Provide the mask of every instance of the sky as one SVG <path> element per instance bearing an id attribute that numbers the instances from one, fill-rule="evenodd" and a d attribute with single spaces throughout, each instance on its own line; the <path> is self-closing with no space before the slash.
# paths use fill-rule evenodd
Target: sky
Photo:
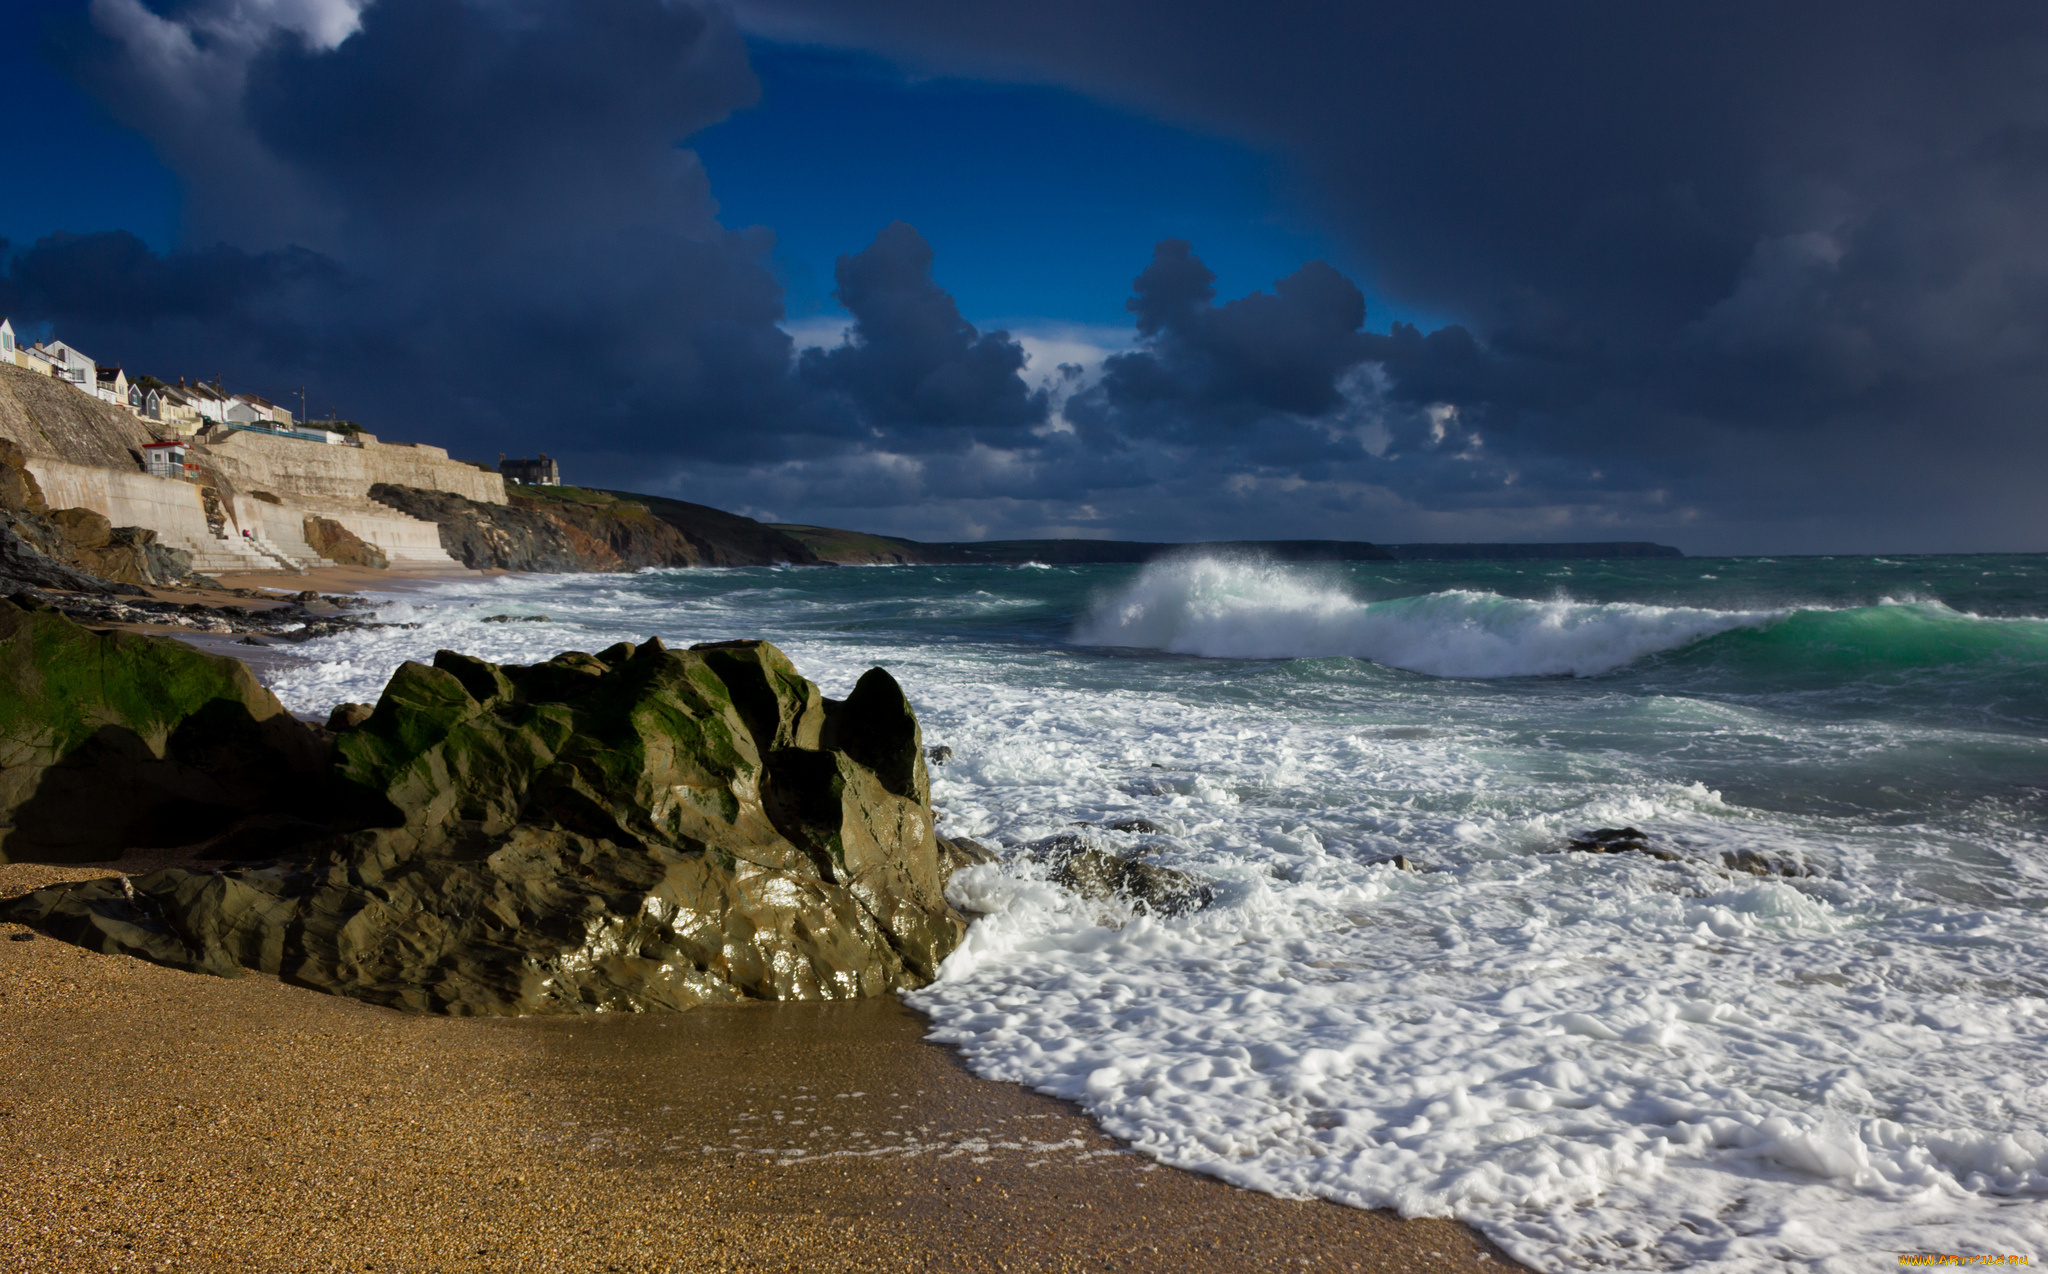
<path id="1" fill-rule="evenodd" d="M 752 515 L 939 539 L 1075 535 L 1139 539 L 1656 540 L 1699 554 L 2048 550 L 2048 159 L 2048 11 L 2025 3 L 1384 4 L 899 0 L 16 0 L 0 83 L 39 139 L 0 169 L 0 314 L 137 372 L 212 378 L 408 440 L 478 460 L 548 451 L 573 481 L 694 499 Z"/>

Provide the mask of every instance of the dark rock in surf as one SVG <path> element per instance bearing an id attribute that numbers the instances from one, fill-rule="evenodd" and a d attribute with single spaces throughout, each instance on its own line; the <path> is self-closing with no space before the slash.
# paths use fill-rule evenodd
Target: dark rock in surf
<path id="1" fill-rule="evenodd" d="M 1632 827 L 1618 828 L 1600 828 L 1571 837 L 1566 849 L 1573 851 L 1609 854 L 1615 853 L 1638 852 L 1663 861 L 1684 861 L 1685 855 L 1655 843 L 1647 833 Z"/>
<path id="2" fill-rule="evenodd" d="M 1112 854 L 1091 846 L 1078 835 L 1061 834 L 1020 847 L 1022 856 L 1047 866 L 1049 881 L 1089 901 L 1121 901 L 1139 912 L 1170 916 L 1186 915 L 1204 909 L 1215 900 L 1214 884 L 1191 874 Z"/>
<path id="3" fill-rule="evenodd" d="M 967 867 L 996 862 L 1000 858 L 995 850 L 972 839 L 963 837 L 955 838 L 939 837 L 938 841 L 939 871 L 942 882 L 949 880 L 954 873 Z"/>
<path id="4" fill-rule="evenodd" d="M 767 642 L 726 642 L 675 653 L 656 641 L 561 656 L 531 667 L 500 666 L 451 652 L 400 668 L 370 716 L 335 736 L 336 835 L 265 867 L 217 872 L 167 869 L 118 885 L 104 880 L 44 890 L 0 908 L 0 914 L 93 949 L 229 976 L 251 967 L 306 986 L 399 1008 L 459 1015 L 681 1009 L 712 1000 L 853 998 L 927 983 L 964 933 L 964 920 L 945 903 L 917 720 L 889 674 L 870 669 L 843 703 L 827 700 Z"/>
<path id="5" fill-rule="evenodd" d="M 927 752 L 927 759 L 931 765 L 943 765 L 948 763 L 954 758 L 954 751 L 949 746 L 937 745 L 929 748 Z"/>
<path id="6" fill-rule="evenodd" d="M 1762 853 L 1749 848 L 1721 853 L 1722 864 L 1730 870 L 1761 877 L 1808 878 L 1816 877 L 1818 873 L 1791 855 Z"/>

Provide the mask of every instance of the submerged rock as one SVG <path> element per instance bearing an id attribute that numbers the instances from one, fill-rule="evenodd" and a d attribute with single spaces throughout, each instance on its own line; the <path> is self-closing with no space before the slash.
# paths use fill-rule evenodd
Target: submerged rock
<path id="1" fill-rule="evenodd" d="M 1812 878 L 1820 874 L 1792 855 L 1760 852 L 1748 849 L 1722 852 L 1721 861 L 1729 870 L 1753 875 L 1789 878 Z"/>
<path id="2" fill-rule="evenodd" d="M 939 837 L 937 842 L 939 855 L 939 871 L 942 885 L 956 872 L 967 867 L 996 862 L 1000 858 L 995 850 L 972 839 L 963 837 L 953 838 Z"/>
<path id="3" fill-rule="evenodd" d="M 1142 913 L 1175 916 L 1201 911 L 1215 900 L 1214 884 L 1194 875 L 1134 859 L 1120 857 L 1091 846 L 1078 835 L 1061 834 L 1022 846 L 1022 855 L 1047 866 L 1049 881 L 1089 901 L 1122 901 Z"/>
<path id="4" fill-rule="evenodd" d="M 400 1008 L 467 1015 L 683 1008 L 718 1000 L 850 998 L 925 984 L 964 934 L 964 922 L 944 901 L 918 722 L 888 673 L 870 669 L 843 703 L 827 700 L 767 642 L 719 643 L 676 653 L 653 641 L 569 654 L 530 667 L 500 666 L 449 651 L 397 671 L 371 715 L 335 736 L 336 836 L 292 859 L 225 873 L 170 869 L 132 880 L 133 897 L 111 881 L 52 888 L 0 908 L 0 914 L 85 946 L 228 976 L 251 967 L 302 985 Z"/>
<path id="5" fill-rule="evenodd" d="M 249 813 L 316 814 L 324 800 L 326 748 L 313 731 L 291 717 L 242 661 L 206 653 L 168 638 L 96 632 L 25 596 L 0 603 L 0 861 L 82 862 L 115 858 L 128 848 L 181 846 L 213 836 Z"/>
<path id="6" fill-rule="evenodd" d="M 1606 853 L 1640 852 L 1662 861 L 1685 861 L 1685 855 L 1654 842 L 1648 834 L 1634 827 L 1600 828 L 1571 837 L 1567 847 L 1571 851 Z"/>

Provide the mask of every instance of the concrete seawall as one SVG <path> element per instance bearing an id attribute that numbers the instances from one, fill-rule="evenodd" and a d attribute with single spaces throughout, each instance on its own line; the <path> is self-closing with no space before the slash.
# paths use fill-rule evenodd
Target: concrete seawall
<path id="1" fill-rule="evenodd" d="M 370 438 L 361 446 L 329 445 L 241 430 L 205 445 L 209 463 L 243 495 L 260 490 L 325 514 L 326 506 L 347 506 L 367 502 L 369 488 L 378 482 L 452 492 L 475 501 L 498 504 L 508 503 L 503 477 L 451 459 L 443 448 L 420 444 L 387 444 Z"/>
<path id="2" fill-rule="evenodd" d="M 116 525 L 154 529 L 162 542 L 193 553 L 195 569 L 205 572 L 307 568 L 328 564 L 304 540 L 304 520 L 309 514 L 330 518 L 384 552 L 395 569 L 462 570 L 441 546 L 438 526 L 368 499 L 369 488 L 379 482 L 451 492 L 482 503 L 507 504 L 503 477 L 451 459 L 444 449 L 428 445 L 383 443 L 366 435 L 361 446 L 335 445 L 244 430 L 210 437 L 192 448 L 189 460 L 205 473 L 205 482 L 153 476 L 142 470 L 141 447 L 171 433 L 64 384 L 9 365 L 0 365 L 0 435 L 20 445 L 50 507 L 94 509 Z"/>

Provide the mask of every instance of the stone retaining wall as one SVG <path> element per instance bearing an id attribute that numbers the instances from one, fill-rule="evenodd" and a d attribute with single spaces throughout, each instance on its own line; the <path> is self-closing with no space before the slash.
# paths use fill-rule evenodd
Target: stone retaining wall
<path id="1" fill-rule="evenodd" d="M 328 517 L 385 553 L 394 568 L 461 570 L 441 545 L 438 526 L 369 500 L 367 492 L 377 482 L 450 492 L 481 503 L 505 505 L 508 498 L 502 477 L 450 459 L 443 448 L 417 444 L 386 444 L 366 434 L 359 448 L 237 430 L 196 447 L 190 458 L 219 479 L 218 505 L 226 523 L 211 527 L 201 486 L 189 480 L 151 476 L 140 469 L 140 448 L 157 437 L 148 423 L 52 378 L 0 364 L 0 437 L 18 442 L 52 509 L 83 508 L 101 513 L 114 525 L 154 529 L 162 542 L 194 553 L 194 568 L 203 572 L 278 569 L 283 564 L 311 567 L 325 562 L 303 539 L 305 515 Z"/>

